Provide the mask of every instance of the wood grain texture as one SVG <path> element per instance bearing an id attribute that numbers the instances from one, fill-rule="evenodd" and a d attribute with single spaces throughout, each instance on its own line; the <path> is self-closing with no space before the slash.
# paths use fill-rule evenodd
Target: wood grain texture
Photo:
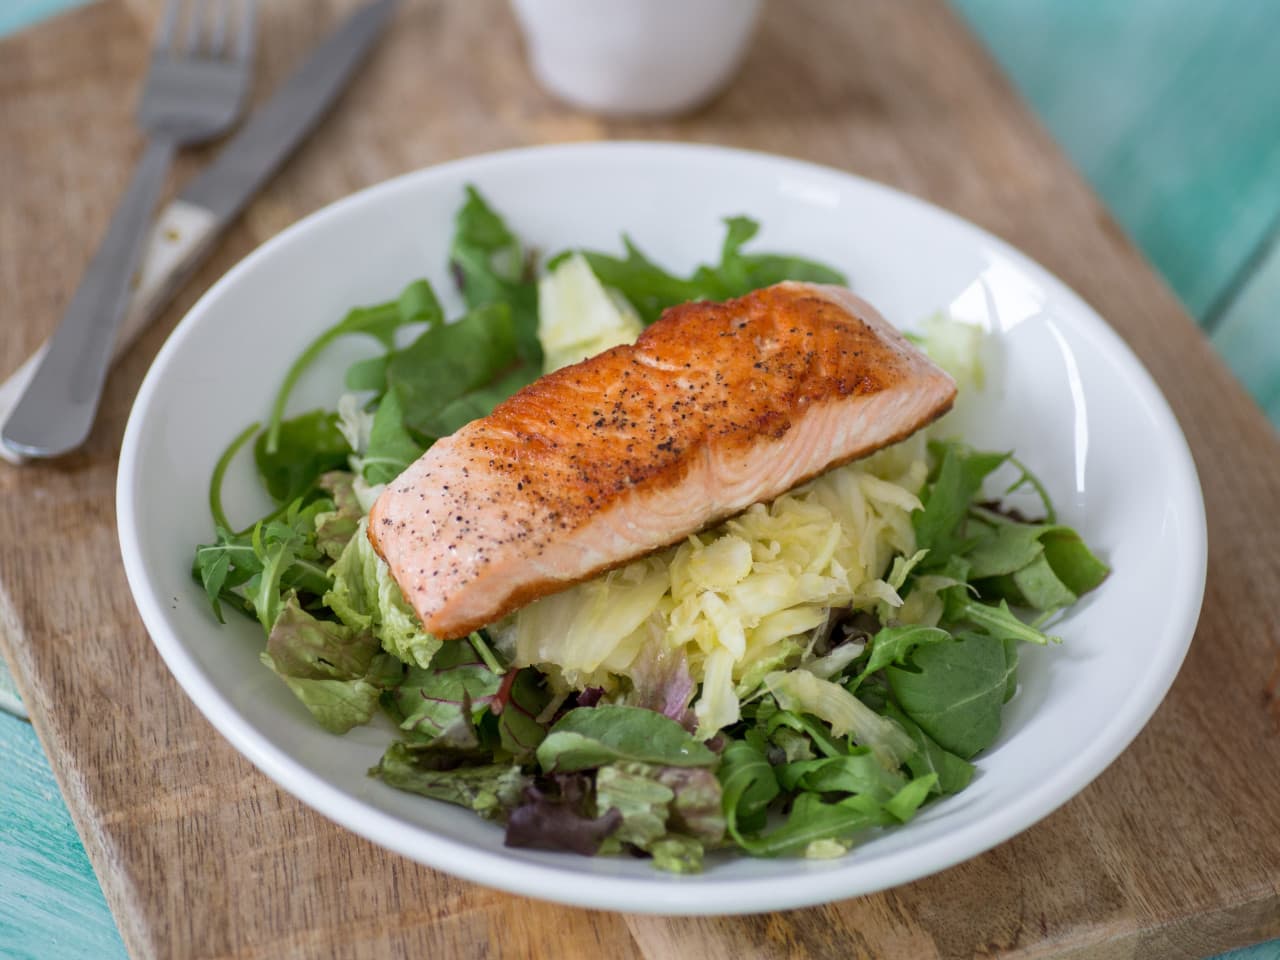
<path id="1" fill-rule="evenodd" d="M 1280 514 L 1280 446 L 1263 417 L 957 20 L 937 0 L 793 1 L 771 4 L 740 81 L 717 103 L 685 121 L 606 123 L 561 107 L 529 85 L 513 22 L 501 2 L 407 2 L 385 44 L 329 122 L 252 207 L 163 320 L 115 370 L 90 445 L 64 462 L 0 471 L 0 637 L 130 950 L 137 957 L 681 956 L 740 957 L 1197 957 L 1280 933 L 1280 726 L 1268 708 L 1267 681 L 1280 655 L 1272 596 L 1280 585 L 1280 544 L 1260 518 Z M 503 146 L 600 137 L 664 138 L 724 143 L 797 155 L 896 184 L 978 221 L 1048 265 L 1106 315 L 1152 370 L 1186 429 L 1207 494 L 1211 573 L 1200 631 L 1169 698 L 1131 748 L 1091 786 L 1047 820 L 986 855 L 910 886 L 821 908 L 744 918 L 674 919 L 579 911 L 497 893 L 424 869 L 344 833 L 276 789 L 210 730 L 166 673 L 136 617 L 117 563 L 112 484 L 127 407 L 161 339 L 198 293 L 250 249 L 296 218 L 356 188 L 428 163 Z M 0 47 L 0 183 L 25 185 L 0 195 L 0 284 L 18 321 L 0 342 L 0 366 L 12 367 L 52 328 L 58 304 L 81 271 L 138 147 L 120 90 L 136 86 L 155 2 L 105 0 Z M 351 2 L 264 4 L 259 90 L 267 90 Z"/>
<path id="2" fill-rule="evenodd" d="M 1214 344 L 1274 424 L 1280 427 L 1280 228 L 1270 244 L 1259 252 L 1255 268 L 1224 310 L 1211 335 Z"/>

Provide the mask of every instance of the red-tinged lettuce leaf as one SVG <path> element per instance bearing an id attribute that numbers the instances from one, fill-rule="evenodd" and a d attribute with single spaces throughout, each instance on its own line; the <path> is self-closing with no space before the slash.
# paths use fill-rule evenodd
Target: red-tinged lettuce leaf
<path id="1" fill-rule="evenodd" d="M 296 594 L 289 594 L 268 638 L 266 651 L 274 663 L 277 672 L 301 679 L 349 679 L 362 676 L 368 671 L 372 660 L 379 649 L 376 639 L 366 631 L 356 631 L 337 622 L 319 620 L 300 608 Z"/>
<path id="2" fill-rule="evenodd" d="M 436 769 L 432 765 L 432 753 L 403 743 L 395 743 L 390 746 L 378 764 L 368 773 L 396 788 L 469 808 L 486 818 L 500 818 L 517 804 L 530 779 L 514 764 L 492 764 Z"/>
<path id="3" fill-rule="evenodd" d="M 493 704 L 491 708 L 497 715 L 501 747 L 520 761 L 531 759 L 547 733 L 547 726 L 538 722 L 537 718 L 550 703 L 551 695 L 544 685 L 541 674 L 536 669 L 526 668 L 515 672 L 505 699 Z"/>
<path id="4" fill-rule="evenodd" d="M 707 845 L 717 845 L 723 841 L 726 827 L 723 809 L 723 798 L 720 782 L 712 771 L 704 768 L 666 768 L 659 769 L 658 780 L 672 790 L 674 795 L 668 823 L 671 832 L 687 835 Z"/>
<path id="5" fill-rule="evenodd" d="M 453 641 L 444 644 L 435 655 L 429 668 L 411 667 L 402 683 L 396 690 L 389 706 L 400 721 L 401 729 L 412 732 L 418 740 L 430 740 L 438 736 L 466 714 L 471 721 L 490 706 L 501 685 L 502 677 L 489 669 L 469 642 Z"/>
<path id="6" fill-rule="evenodd" d="M 353 490 L 354 474 L 347 471 L 330 471 L 320 476 L 316 484 L 328 494 L 334 503 L 334 510 L 318 513 L 315 517 L 315 546 L 326 556 L 333 560 L 337 560 L 356 531 L 363 513 Z"/>
<path id="7" fill-rule="evenodd" d="M 628 705 L 652 710 L 680 723 L 690 730 L 696 722 L 689 712 L 689 706 L 696 689 L 696 684 L 690 672 L 683 652 L 662 651 L 655 643 L 645 647 L 627 672 L 633 688 L 625 699 Z"/>
<path id="8" fill-rule="evenodd" d="M 594 815 L 595 805 L 591 777 L 585 773 L 553 775 L 525 788 L 520 803 L 509 815 L 505 839 L 506 846 L 525 848 L 575 852 L 587 856 L 595 855 L 604 841 L 618 829 L 622 821 L 622 813 L 612 808 L 599 817 Z"/>
<path id="9" fill-rule="evenodd" d="M 343 733 L 355 726 L 370 721 L 382 692 L 395 686 L 401 679 L 402 669 L 399 663 L 381 652 L 376 638 L 366 631 L 358 631 L 335 622 L 318 620 L 300 608 L 295 594 L 290 594 L 273 626 L 261 658 L 263 663 L 280 677 L 323 727 L 333 733 Z"/>
<path id="10" fill-rule="evenodd" d="M 725 827 L 720 783 L 709 769 L 661 767 L 640 763 L 616 763 L 601 767 L 596 774 L 596 807 L 598 811 L 618 810 L 623 820 L 608 845 L 629 844 L 653 856 L 655 867 L 671 872 L 686 873 L 700 871 L 705 846 L 719 844 L 724 839 Z"/>

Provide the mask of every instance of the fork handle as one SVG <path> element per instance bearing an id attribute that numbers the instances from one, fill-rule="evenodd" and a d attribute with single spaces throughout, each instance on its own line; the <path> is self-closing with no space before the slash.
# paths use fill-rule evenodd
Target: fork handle
<path id="1" fill-rule="evenodd" d="M 174 140 L 154 137 L 147 144 L 137 168 L 100 245 L 89 264 L 25 392 L 2 429 L 3 443 L 27 457 L 54 457 L 81 445 L 92 427 L 120 321 L 126 311 L 148 228 L 176 149 Z"/>

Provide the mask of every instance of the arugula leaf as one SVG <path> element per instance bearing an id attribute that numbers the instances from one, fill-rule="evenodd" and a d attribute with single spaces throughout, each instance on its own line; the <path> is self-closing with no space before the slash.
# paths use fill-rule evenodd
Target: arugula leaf
<path id="1" fill-rule="evenodd" d="M 971 509 L 980 530 L 973 548 L 967 555 L 970 565 L 969 575 L 981 593 L 1046 612 L 1072 605 L 1080 594 L 1098 586 L 1109 572 L 1109 568 L 1095 556 L 1072 528 L 1049 523 L 1039 524 L 1019 522 L 980 507 Z"/>
<path id="2" fill-rule="evenodd" d="M 261 433 L 255 442 L 254 453 L 257 470 L 268 492 L 278 504 L 289 503 L 312 490 L 318 477 L 326 471 L 344 468 L 352 449 L 337 426 L 338 415 L 315 409 L 278 425 L 276 446 L 270 449 L 267 432 Z"/>
<path id="3" fill-rule="evenodd" d="M 398 393 L 391 389 L 383 397 L 375 413 L 369 439 L 368 449 L 360 461 L 360 471 L 366 482 L 373 484 L 387 483 L 394 479 L 424 452 L 405 427 L 403 411 Z"/>
<path id="4" fill-rule="evenodd" d="M 883 805 L 868 794 L 855 794 L 833 803 L 825 802 L 820 794 L 809 792 L 800 793 L 796 798 L 786 822 L 781 826 L 759 837 L 738 839 L 742 848 L 753 856 L 772 857 L 805 849 L 832 840 L 847 843 L 858 834 L 873 827 L 888 826 L 909 820 L 932 789 L 936 778 L 931 774 L 911 780 Z M 824 855 L 827 849 L 820 847 Z"/>
<path id="5" fill-rule="evenodd" d="M 887 770 L 869 748 L 859 747 L 840 757 L 794 762 L 777 767 L 775 773 L 784 791 L 802 790 L 824 794 L 840 793 L 866 794 L 881 802 L 887 801 L 907 783 L 899 773 Z"/>
<path id="6" fill-rule="evenodd" d="M 943 748 L 927 734 L 895 704 L 887 703 L 886 714 L 902 726 L 917 744 L 918 750 L 905 763 L 914 777 L 922 777 L 931 774 L 936 774 L 935 791 L 943 796 L 956 793 L 965 788 L 971 781 L 976 768 L 972 764 Z"/>
<path id="7" fill-rule="evenodd" d="M 448 435 L 450 423 L 442 422 L 441 413 L 466 394 L 484 387 L 518 361 L 517 344 L 510 306 L 504 302 L 478 306 L 456 322 L 429 327 L 416 341 L 393 356 L 387 368 L 387 379 L 390 390 L 397 394 L 405 425 L 423 435 L 432 438 Z"/>
<path id="8" fill-rule="evenodd" d="M 716 774 L 721 786 L 727 832 L 741 845 L 744 841 L 743 833 L 757 832 L 765 825 L 768 806 L 779 794 L 780 788 L 773 768 L 762 753 L 745 741 L 730 741 L 726 747 Z"/>
<path id="9" fill-rule="evenodd" d="M 346 389 L 355 392 L 371 392 L 380 396 L 386 389 L 386 372 L 391 354 L 387 353 L 353 362 L 348 368 L 344 377 L 344 385 Z"/>
<path id="10" fill-rule="evenodd" d="M 278 611 L 279 596 L 273 600 L 262 586 L 267 559 L 278 551 L 267 577 L 268 584 L 275 584 L 277 591 L 292 589 L 318 597 L 332 586 L 320 553 L 313 542 L 315 518 L 328 503 L 317 501 L 303 509 L 295 502 L 282 511 L 283 519 L 259 522 L 246 534 L 234 534 L 224 528 L 217 529 L 215 543 L 197 546 L 192 574 L 202 582 L 216 617 L 223 623 L 221 603 L 230 602 L 238 610 L 252 616 L 259 616 L 268 631 Z M 246 595 L 261 591 L 262 610 Z"/>
<path id="11" fill-rule="evenodd" d="M 962 553 L 969 545 L 963 528 L 971 502 L 981 489 L 986 477 L 1007 461 L 1010 454 L 977 452 L 957 443 L 930 442 L 930 453 L 939 460 L 934 476 L 921 497 L 924 509 L 911 515 L 919 549 L 930 550 L 920 565 L 920 569 L 933 569 L 943 566 L 952 555 Z"/>
<path id="12" fill-rule="evenodd" d="M 508 398 L 518 390 L 537 379 L 539 375 L 537 368 L 527 364 L 522 364 L 489 384 L 470 391 L 443 405 L 430 421 L 434 429 L 442 436 L 451 434 L 472 421 L 489 415 L 497 405 Z"/>
<path id="13" fill-rule="evenodd" d="M 652 324 L 667 307 L 694 300 L 721 300 L 739 296 L 784 280 L 845 284 L 847 280 L 844 275 L 830 267 L 797 257 L 768 254 L 743 254 L 740 248 L 758 233 L 758 224 L 749 218 L 738 216 L 725 219 L 726 231 L 719 264 L 699 266 L 688 279 L 675 276 L 649 259 L 628 236 L 623 235 L 624 257 L 620 258 L 599 252 L 581 251 L 601 283 L 618 291 L 634 306 L 646 324 Z M 552 268 L 573 251 L 564 251 L 547 264 Z"/>
<path id="14" fill-rule="evenodd" d="M 921 645 L 940 642 L 950 639 L 950 634 L 942 629 L 915 624 L 909 624 L 883 628 L 870 641 L 870 655 L 862 670 L 845 688 L 852 694 L 867 677 L 892 663 L 902 664 L 910 653 Z"/>
<path id="15" fill-rule="evenodd" d="M 392 787 L 469 808 L 484 817 L 492 819 L 515 807 L 519 802 L 522 791 L 531 783 L 518 764 L 494 764 L 438 770 L 422 763 L 426 753 L 398 741 L 389 747 L 377 765 L 369 770 L 369 775 L 381 779 Z"/>
<path id="16" fill-rule="evenodd" d="M 1095 556 L 1076 531 L 1065 527 L 1056 527 L 1047 531 L 1042 539 L 1045 557 L 1055 574 L 1068 589 L 1078 596 L 1085 594 L 1099 586 L 1110 573 L 1110 567 Z"/>
<path id="17" fill-rule="evenodd" d="M 519 241 L 473 186 L 467 185 L 466 199 L 455 220 L 455 234 L 451 245 L 450 258 L 465 301 L 471 309 L 493 304 L 504 304 L 509 308 L 517 354 L 522 361 L 540 373 L 542 366 L 542 348 L 537 336 L 537 289 L 530 263 Z"/>
<path id="18" fill-rule="evenodd" d="M 1002 520 L 988 524 L 975 525 L 979 531 L 974 546 L 965 556 L 970 565 L 969 576 L 975 580 L 1013 574 L 1034 562 L 1043 554 L 1044 550 L 1041 539 L 1049 528 L 1043 525 L 1018 523 Z M 992 514 L 978 509 L 975 513 L 979 519 L 989 518 Z"/>
<path id="19" fill-rule="evenodd" d="M 332 343 L 347 335 L 363 335 L 374 337 L 388 352 L 394 349 L 396 331 L 401 327 L 418 323 L 437 325 L 443 322 L 443 314 L 433 290 L 427 280 L 417 280 L 408 285 L 397 300 L 373 306 L 353 309 L 340 322 L 324 331 L 308 345 L 289 368 L 274 399 L 263 445 L 265 452 L 273 455 L 278 452 L 282 425 L 288 398 L 301 376 Z"/>
<path id="20" fill-rule="evenodd" d="M 604 704 L 591 708 L 576 708 L 566 713 L 552 728 L 537 750 L 537 758 L 542 769 L 549 772 L 582 770 L 621 760 L 637 761 L 678 767 L 709 766 L 715 762 L 716 755 L 673 720 L 651 710 L 614 704 Z"/>
<path id="21" fill-rule="evenodd" d="M 1029 642 L 1044 646 L 1049 642 L 1061 642 L 1061 638 L 1046 634 L 1037 628 L 1018 619 L 1012 612 L 1005 601 L 1001 600 L 998 605 L 991 605 L 972 600 L 965 600 L 958 608 L 956 619 L 974 624 L 989 635 L 1002 640 Z"/>
<path id="22" fill-rule="evenodd" d="M 832 738 L 831 727 L 814 717 L 789 710 L 778 710 L 769 716 L 765 724 L 766 731 L 771 740 L 775 740 L 783 729 L 788 729 L 804 735 L 826 757 L 837 757 L 845 755 L 846 750 Z"/>
<path id="23" fill-rule="evenodd" d="M 913 670 L 890 665 L 885 672 L 894 696 L 905 713 L 942 747 L 967 760 L 994 742 L 999 731 L 1001 711 L 1010 678 L 1016 669 L 1016 663 L 1010 661 L 1005 645 L 999 638 L 968 632 L 947 641 L 918 648 L 912 656 Z"/>

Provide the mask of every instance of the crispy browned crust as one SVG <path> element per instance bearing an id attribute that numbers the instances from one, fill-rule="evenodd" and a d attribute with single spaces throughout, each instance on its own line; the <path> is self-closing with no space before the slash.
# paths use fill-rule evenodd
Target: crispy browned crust
<path id="1" fill-rule="evenodd" d="M 479 569 L 504 551 L 525 550 L 538 557 L 551 539 L 572 536 L 602 510 L 625 508 L 675 489 L 710 448 L 717 457 L 742 457 L 780 440 L 806 412 L 910 384 L 920 386 L 924 401 L 876 446 L 834 451 L 788 487 L 905 437 L 947 411 L 955 398 L 952 382 L 882 320 L 869 321 L 851 311 L 847 291 L 804 284 L 783 284 L 723 303 L 694 303 L 671 308 L 632 345 L 622 346 L 539 379 L 504 402 L 494 412 L 436 445 L 407 475 L 419 486 L 432 483 L 431 461 L 466 479 L 432 495 L 447 502 L 446 519 L 417 535 L 450 538 L 441 552 L 468 551 L 478 556 Z M 541 577 L 520 584 L 476 622 L 449 622 L 446 635 L 460 636 L 540 597 L 636 559 L 642 550 L 565 578 Z M 389 494 L 412 498 L 418 488 L 396 481 L 374 508 L 368 533 L 377 551 L 387 557 L 383 537 L 415 536 L 402 514 L 385 506 Z M 392 563 L 392 571 L 416 610 L 443 608 L 451 591 L 468 587 L 461 567 L 438 571 L 431 584 L 440 594 L 426 601 L 422 585 Z M 468 520 L 477 511 L 496 511 L 500 535 L 481 535 Z M 737 509 L 706 518 L 704 527 L 720 521 Z M 690 531 L 676 530 L 669 542 L 676 542 Z"/>
<path id="2" fill-rule="evenodd" d="M 661 551 L 679 541 L 682 537 L 645 552 L 618 559 L 613 562 L 597 566 L 571 580 L 543 578 L 529 582 L 517 588 L 492 614 L 463 623 L 452 631 L 453 635 L 441 639 L 460 639 L 514 612 L 536 600 L 626 565 L 636 560 Z M 928 420 L 913 429 L 904 429 L 877 448 L 853 454 L 807 474 L 789 489 L 793 489 L 831 470 L 868 456 L 878 450 L 905 439 L 943 415 L 951 409 L 954 397 L 930 416 Z M 746 506 L 735 513 L 727 513 L 706 523 L 704 528 L 714 526 L 746 511 Z M 369 531 L 372 539 L 374 527 L 370 524 Z M 779 496 L 787 491 L 780 491 L 774 496 Z"/>

